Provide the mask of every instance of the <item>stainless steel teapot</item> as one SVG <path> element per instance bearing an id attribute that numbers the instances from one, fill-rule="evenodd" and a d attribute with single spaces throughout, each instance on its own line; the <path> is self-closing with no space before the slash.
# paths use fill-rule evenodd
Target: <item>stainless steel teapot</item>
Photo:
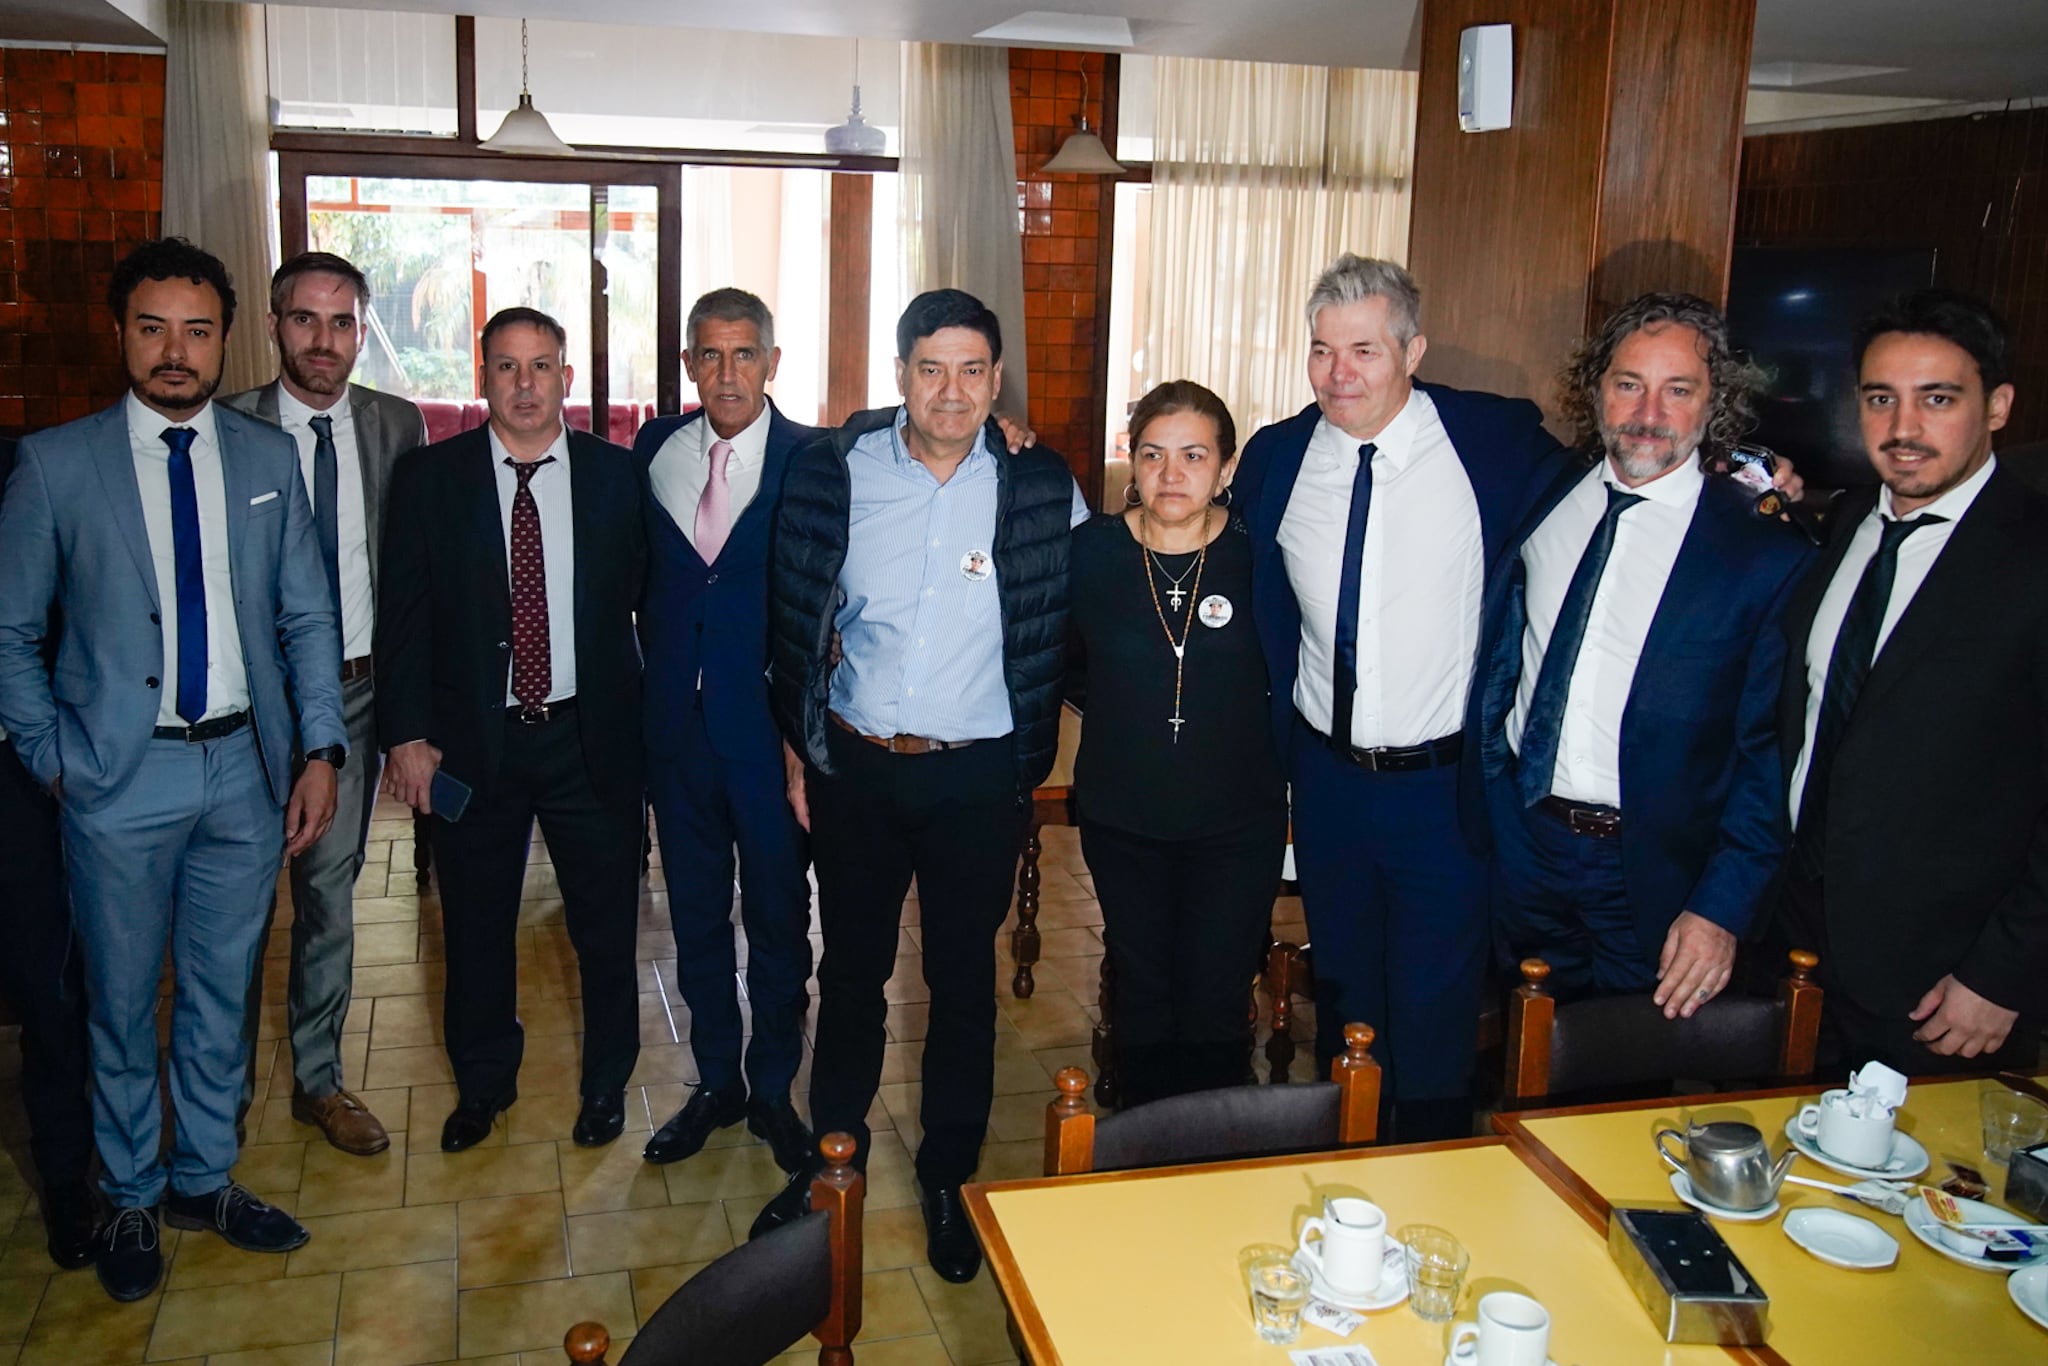
<path id="1" fill-rule="evenodd" d="M 1735 1211 L 1757 1210 L 1772 1203 L 1796 1155 L 1789 1147 L 1773 1162 L 1760 1130 L 1751 1124 L 1734 1121 L 1718 1121 L 1702 1125 L 1689 1123 L 1684 1132 L 1669 1128 L 1659 1129 L 1654 1140 L 1661 1158 L 1674 1170 L 1687 1174 L 1695 1194 L 1706 1203 Z M 1666 1146 L 1666 1137 L 1678 1140 L 1686 1159 L 1681 1163 Z"/>

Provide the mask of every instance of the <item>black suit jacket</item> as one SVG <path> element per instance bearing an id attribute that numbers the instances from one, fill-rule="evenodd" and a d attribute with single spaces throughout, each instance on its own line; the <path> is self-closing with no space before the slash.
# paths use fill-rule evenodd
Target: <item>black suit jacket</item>
<path id="1" fill-rule="evenodd" d="M 497 777 L 502 756 L 512 625 L 506 542 L 487 427 L 403 455 L 395 468 L 386 509 L 375 645 L 379 738 L 384 748 L 424 737 L 443 750 L 442 767 L 484 797 Z M 641 658 L 632 620 L 646 571 L 641 472 L 626 449 L 572 429 L 568 443 L 575 546 L 574 623 L 579 726 L 589 774 L 601 800 L 622 805 L 638 803 L 642 785 Z M 551 621 L 551 632 L 571 625 Z"/>
<path id="2" fill-rule="evenodd" d="M 2048 502 L 2000 465 L 1963 518 L 1877 656 L 1839 745 L 1830 782 L 1823 915 L 1822 939 L 1823 973 L 1830 986 L 1873 1013 L 1901 1017 L 1945 974 L 1993 1001 L 2035 1019 L 2048 1012 Z M 1807 644 L 1816 611 L 1855 531 L 1875 502 L 1875 489 L 1843 495 L 1825 552 L 1786 612 L 1789 647 L 1779 720 L 1788 783 L 1804 742 Z"/>

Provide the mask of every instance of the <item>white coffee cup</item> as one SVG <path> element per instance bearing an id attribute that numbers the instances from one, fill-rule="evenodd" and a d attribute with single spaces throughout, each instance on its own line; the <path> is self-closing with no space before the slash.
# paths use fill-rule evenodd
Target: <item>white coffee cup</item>
<path id="1" fill-rule="evenodd" d="M 1845 1089 L 1833 1089 L 1824 1093 L 1819 1103 L 1803 1106 L 1797 1120 L 1798 1131 L 1831 1157 L 1854 1166 L 1870 1169 L 1882 1169 L 1891 1157 L 1895 1116 L 1886 1109 L 1860 1117 L 1848 1107 L 1849 1092 Z"/>
<path id="2" fill-rule="evenodd" d="M 1334 1291 L 1351 1295 L 1366 1295 L 1376 1290 L 1380 1284 L 1386 1239 L 1386 1216 L 1379 1206 L 1362 1198 L 1335 1197 L 1324 1200 L 1324 1215 L 1305 1220 L 1298 1244 L 1301 1253 L 1313 1266 L 1319 1279 Z"/>
<path id="3" fill-rule="evenodd" d="M 1895 1111 L 1902 1105 L 1908 1090 L 1908 1079 L 1904 1074 L 1877 1060 L 1871 1060 L 1850 1076 L 1850 1091 L 1874 1096 L 1886 1107 Z"/>
<path id="4" fill-rule="evenodd" d="M 1458 1322 L 1451 1333 L 1449 1359 L 1453 1366 L 1547 1366 L 1550 1313 L 1535 1299 L 1515 1292 L 1498 1291 L 1479 1298 L 1475 1322 Z"/>

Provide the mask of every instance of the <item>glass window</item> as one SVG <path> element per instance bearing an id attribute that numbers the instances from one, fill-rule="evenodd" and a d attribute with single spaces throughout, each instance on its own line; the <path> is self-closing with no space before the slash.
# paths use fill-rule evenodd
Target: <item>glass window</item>
<path id="1" fill-rule="evenodd" d="M 1154 160 L 1155 63 L 1151 56 L 1139 54 L 1123 54 L 1119 59 L 1118 119 L 1116 157 L 1127 163 L 1148 163 Z"/>
<path id="2" fill-rule="evenodd" d="M 265 9 L 272 125 L 281 127 L 454 134 L 457 130 L 455 88 L 455 34 L 453 17 L 372 10 L 347 10 L 268 4 Z"/>

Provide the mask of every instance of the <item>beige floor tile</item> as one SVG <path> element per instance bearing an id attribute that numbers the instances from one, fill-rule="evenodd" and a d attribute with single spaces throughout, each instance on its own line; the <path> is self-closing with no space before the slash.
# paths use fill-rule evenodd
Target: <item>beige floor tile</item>
<path id="1" fill-rule="evenodd" d="M 892 1005 L 887 1008 L 886 1025 L 889 1039 L 895 1042 L 904 1043 L 922 1041 L 927 1035 L 929 1019 L 929 1003 L 907 1003 L 898 1005 Z"/>
<path id="2" fill-rule="evenodd" d="M 288 1255 L 286 1271 L 287 1276 L 313 1275 L 454 1259 L 457 1246 L 457 1212 L 455 1204 L 438 1204 L 311 1217 L 302 1220 L 312 1236 L 306 1245 Z"/>
<path id="3" fill-rule="evenodd" d="M 668 1204 L 670 1198 L 663 1169 L 643 1160 L 644 1134 L 631 1131 L 629 1120 L 629 1132 L 618 1141 L 598 1149 L 583 1149 L 565 1141 L 557 1144 L 564 1208 L 571 1215 Z"/>
<path id="4" fill-rule="evenodd" d="M 244 1352 L 216 1353 L 206 1358 L 206 1366 L 330 1366 L 334 1359 L 332 1342 L 322 1342 L 253 1350 Z"/>
<path id="5" fill-rule="evenodd" d="M 505 1115 L 508 1142 L 515 1144 L 569 1139 L 581 1106 L 581 1096 L 573 1090 L 544 1094 L 528 1094 L 523 1087 L 520 1099 Z M 639 1097 L 639 1088 L 628 1088 L 625 1118 L 625 1134 L 645 1133 L 649 1126 L 644 1102 Z M 629 1136 L 616 1141 L 613 1145 L 633 1143 Z M 644 1146 L 644 1137 L 635 1147 Z"/>
<path id="6" fill-rule="evenodd" d="M 863 1326 L 855 1342 L 929 1334 L 938 1330 L 909 1269 L 896 1269 L 865 1273 L 863 1279 Z"/>
<path id="7" fill-rule="evenodd" d="M 562 1200 L 557 1192 L 548 1192 L 464 1201 L 459 1205 L 458 1284 L 462 1288 L 555 1279 L 569 1275 Z"/>
<path id="8" fill-rule="evenodd" d="M 636 1326 L 630 1278 L 624 1271 L 545 1282 L 461 1291 L 458 1298 L 459 1352 L 469 1358 L 510 1352 L 553 1351 L 559 1364 L 561 1340 L 568 1327 L 585 1320 L 603 1323 L 617 1340 Z"/>
<path id="9" fill-rule="evenodd" d="M 0 1278 L 0 1342 L 19 1343 L 28 1337 L 30 1327 L 51 1278 L 45 1275 Z"/>
<path id="10" fill-rule="evenodd" d="M 348 1272 L 343 1278 L 338 1328 L 334 1346 L 333 1366 L 405 1366 L 449 1360 L 456 1350 L 456 1293 L 454 1264 L 443 1262 Z"/>
<path id="11" fill-rule="evenodd" d="M 723 1208 L 716 1202 L 574 1216 L 569 1221 L 570 1264 L 579 1277 L 593 1273 L 712 1259 L 731 1248 L 732 1240 Z"/>
<path id="12" fill-rule="evenodd" d="M 445 965 L 437 962 L 356 967 L 353 972 L 353 994 L 357 997 L 377 997 L 441 992 L 445 987 Z"/>
<path id="13" fill-rule="evenodd" d="M 763 1200 L 781 1190 L 787 1176 L 775 1165 L 771 1151 L 764 1144 L 753 1143 L 743 1146 L 704 1149 L 690 1158 L 662 1167 L 670 1201 L 679 1204 L 731 1198 L 759 1197 Z"/>
<path id="14" fill-rule="evenodd" d="M 912 1269 L 921 1294 L 953 1361 L 960 1366 L 977 1366 L 1016 1359 L 1008 1337 L 1006 1309 L 990 1275 L 983 1273 L 965 1285 L 954 1285 L 942 1279 L 927 1265 Z"/>
<path id="15" fill-rule="evenodd" d="M 236 1248 L 212 1233 L 194 1232 L 182 1237 L 167 1270 L 166 1289 L 171 1291 L 242 1284 L 279 1279 L 285 1274 L 287 1257 L 278 1255 L 250 1252 Z"/>
<path id="16" fill-rule="evenodd" d="M 688 1083 L 700 1080 L 694 1057 L 688 1043 L 662 1043 L 658 1044 L 643 1044 L 630 1084 L 643 1086 L 670 1083 Z"/>
<path id="17" fill-rule="evenodd" d="M 631 1275 L 636 1311 L 642 1324 L 683 1284 L 712 1263 L 708 1260 L 633 1269 Z"/>
<path id="18" fill-rule="evenodd" d="M 1035 1178 L 1043 1176 L 1043 1142 L 1041 1138 L 1012 1142 L 986 1142 L 983 1147 L 975 1179 L 982 1182 Z"/>
<path id="19" fill-rule="evenodd" d="M 159 1359 L 287 1345 L 332 1339 L 342 1277 L 333 1275 L 203 1289 L 165 1291 L 149 1341 L 149 1357 Z"/>
<path id="20" fill-rule="evenodd" d="M 370 1031 L 372 1052 L 393 1048 L 439 1047 L 442 1042 L 442 1014 L 441 997 L 437 994 L 403 996 L 385 996 L 377 998 Z"/>
<path id="21" fill-rule="evenodd" d="M 531 1143 L 505 1147 L 480 1147 L 461 1153 L 415 1152 L 406 1159 L 406 1203 L 437 1203 L 560 1190 L 560 1174 L 553 1143 Z"/>
<path id="22" fill-rule="evenodd" d="M 926 1231 L 921 1209 L 915 1204 L 885 1209 L 864 1210 L 862 1224 L 862 1262 L 864 1271 L 879 1271 L 926 1264 Z"/>
<path id="23" fill-rule="evenodd" d="M 406 1159 L 396 1146 L 370 1158 L 345 1154 L 321 1141 L 307 1144 L 298 1193 L 297 1212 L 304 1217 L 392 1208 L 404 1204 Z"/>
<path id="24" fill-rule="evenodd" d="M 446 1050 L 437 1044 L 423 1046 L 378 1048 L 370 1052 L 363 1084 L 368 1090 L 431 1084 L 449 1084 L 455 1080 Z"/>
<path id="25" fill-rule="evenodd" d="M 1043 1136 L 1047 1108 L 1052 1088 L 1048 1087 L 1046 1094 L 1022 1093 L 995 1096 L 990 1115 L 990 1135 L 1000 1141 L 1023 1140 Z"/>
<path id="26" fill-rule="evenodd" d="M 75 1366 L 88 1361 L 114 1366 L 142 1361 L 164 1292 L 127 1304 L 117 1304 L 108 1298 L 90 1269 L 51 1276 L 19 1359 L 28 1366 Z"/>
<path id="27" fill-rule="evenodd" d="M 419 948 L 420 932 L 417 920 L 397 920 L 388 922 L 358 923 L 354 935 L 354 961 L 357 965 L 372 966 L 413 963 L 420 960 Z"/>
<path id="28" fill-rule="evenodd" d="M 286 1142 L 275 1144 L 253 1144 L 242 1149 L 232 1172 L 232 1179 L 261 1195 L 298 1190 L 306 1145 L 302 1142 Z"/>
<path id="29" fill-rule="evenodd" d="M 358 897 L 353 901 L 353 918 L 357 926 L 408 921 L 417 923 L 420 917 L 419 898 L 415 895 Z M 373 881 L 382 886 L 388 876 L 388 871 L 381 875 L 366 864 L 363 875 L 363 885 L 370 885 Z"/>
<path id="30" fill-rule="evenodd" d="M 857 1354 L 858 1366 L 952 1366 L 952 1361 L 942 1340 L 935 1333 L 916 1336 L 869 1342 L 863 1340 Z M 803 1363 L 807 1366 L 817 1361 L 817 1348 L 813 1338 L 805 1350 L 773 1359 L 777 1366 L 786 1363 Z"/>

